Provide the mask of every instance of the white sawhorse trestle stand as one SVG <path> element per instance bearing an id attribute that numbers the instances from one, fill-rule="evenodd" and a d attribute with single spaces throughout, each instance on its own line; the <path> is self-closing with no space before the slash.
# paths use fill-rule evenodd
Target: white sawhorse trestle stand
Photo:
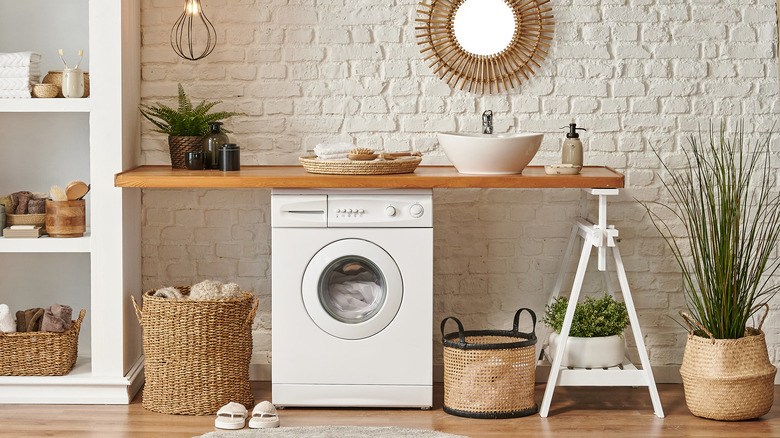
<path id="1" fill-rule="evenodd" d="M 621 256 L 616 243 L 618 232 L 613 226 L 607 226 L 607 196 L 618 194 L 618 189 L 585 189 L 586 192 L 599 198 L 598 225 L 584 219 L 578 219 L 572 230 L 550 301 L 553 302 L 560 294 L 564 278 L 578 237 L 583 238 L 583 245 L 561 332 L 557 351 L 552 361 L 549 376 L 540 411 L 540 417 L 547 417 L 556 386 L 648 386 L 655 414 L 660 418 L 664 417 L 663 411 L 644 342 Z M 606 266 L 607 262 L 607 251 L 611 250 L 614 257 L 620 288 L 626 307 L 641 363 L 642 369 L 637 369 L 626 357 L 621 365 L 605 369 L 572 369 L 561 366 L 563 355 L 572 324 L 575 308 L 579 298 L 591 252 L 594 247 L 598 249 L 598 269 L 604 274 L 608 292 L 615 296 Z M 546 343 L 541 354 L 545 355 Z"/>

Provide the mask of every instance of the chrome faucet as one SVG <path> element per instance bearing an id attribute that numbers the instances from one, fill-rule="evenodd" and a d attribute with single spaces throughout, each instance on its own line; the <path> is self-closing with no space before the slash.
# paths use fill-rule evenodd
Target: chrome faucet
<path id="1" fill-rule="evenodd" d="M 493 115 L 492 110 L 485 110 L 482 115 L 482 130 L 483 134 L 493 134 Z"/>

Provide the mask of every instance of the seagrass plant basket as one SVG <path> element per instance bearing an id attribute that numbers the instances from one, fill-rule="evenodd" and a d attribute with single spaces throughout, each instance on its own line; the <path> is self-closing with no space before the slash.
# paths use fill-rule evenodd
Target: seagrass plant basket
<path id="1" fill-rule="evenodd" d="M 82 309 L 77 320 L 73 321 L 70 329 L 62 333 L 48 332 L 22 332 L 6 333 L 0 332 L 0 375 L 7 376 L 60 376 L 68 374 L 75 364 L 78 354 L 78 339 L 81 326 L 87 310 Z"/>
<path id="2" fill-rule="evenodd" d="M 492 419 L 521 417 L 537 413 L 534 388 L 535 380 L 535 345 L 537 341 L 535 332 L 536 316 L 532 310 L 523 307 L 515 313 L 512 330 L 489 330 L 465 331 L 460 321 L 454 317 L 447 317 L 441 322 L 444 368 L 444 411 L 450 414 L 464 417 Z M 519 317 L 523 311 L 527 311 L 531 316 L 533 328 L 530 334 L 518 331 Z M 443 333 L 448 320 L 453 320 L 457 325 L 459 331 L 447 334 Z"/>
<path id="3" fill-rule="evenodd" d="M 734 421 L 757 418 L 769 412 L 773 404 L 774 390 L 774 380 L 777 369 L 769 361 L 765 336 L 761 329 L 766 313 L 759 324 L 758 329 L 746 327 L 744 337 L 737 339 L 715 339 L 712 334 L 686 314 L 682 316 L 688 325 L 689 333 L 680 372 L 683 380 L 686 404 L 693 415 L 709 419 Z M 691 322 L 698 326 L 698 333 L 706 333 L 707 337 L 696 335 Z"/>
<path id="4" fill-rule="evenodd" d="M 143 331 L 143 346 L 145 357 L 145 383 L 142 403 L 144 408 L 151 411 L 168 414 L 205 415 L 215 414 L 219 408 L 230 402 L 238 402 L 250 409 L 254 405 L 249 383 L 249 366 L 252 348 L 251 326 L 254 319 L 258 303 L 251 293 L 245 292 L 238 298 L 211 300 L 172 299 L 152 296 L 155 290 L 149 290 L 143 294 L 143 310 L 139 308 L 133 296 L 132 300 Z M 189 294 L 189 287 L 176 287 L 185 295 Z"/>

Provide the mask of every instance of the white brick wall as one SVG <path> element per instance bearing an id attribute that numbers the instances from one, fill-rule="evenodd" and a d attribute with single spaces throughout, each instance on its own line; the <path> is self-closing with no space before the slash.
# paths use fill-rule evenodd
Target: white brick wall
<path id="1" fill-rule="evenodd" d="M 420 56 L 413 29 L 417 0 L 382 2 L 375 0 L 319 0 L 315 4 L 274 0 L 204 0 L 203 7 L 217 28 L 219 40 L 215 52 L 197 64 L 178 59 L 168 45 L 168 31 L 180 12 L 179 0 L 142 0 L 142 93 L 145 102 L 171 101 L 179 81 L 195 100 L 218 99 L 225 102 L 217 108 L 248 113 L 227 122 L 233 139 L 242 147 L 242 164 L 295 164 L 299 156 L 319 142 L 349 141 L 379 149 L 424 151 L 427 163 L 446 162 L 434 136 L 437 131 L 477 131 L 483 109 L 494 110 L 497 131 L 539 131 L 547 134 L 533 165 L 558 162 L 564 134 L 557 129 L 573 120 L 590 130 L 583 136 L 586 164 L 609 165 L 626 174 L 627 188 L 611 206 L 611 222 L 621 230 L 623 255 L 653 365 L 680 364 L 685 339 L 684 331 L 672 319 L 684 306 L 680 279 L 669 253 L 636 200 L 664 199 L 652 146 L 672 165 L 681 165 L 680 148 L 700 124 L 744 121 L 749 133 L 763 133 L 773 125 L 778 108 L 775 0 L 662 0 L 553 0 L 556 32 L 548 58 L 532 78 L 507 94 L 479 96 L 455 90 L 436 78 Z M 531 307 L 542 313 L 573 216 L 595 209 L 577 190 L 502 190 L 455 189 L 435 191 L 435 321 L 456 314 L 468 328 L 506 327 L 517 307 Z M 206 278 L 235 281 L 262 299 L 255 328 L 254 362 L 270 364 L 270 255 L 269 190 L 153 189 L 144 191 L 144 287 L 193 283 Z M 151 164 L 169 164 L 165 139 L 143 122 L 142 161 Z M 771 360 L 780 364 L 778 300 L 766 325 Z M 603 288 L 599 274 L 586 276 L 586 291 L 597 292 Z"/>

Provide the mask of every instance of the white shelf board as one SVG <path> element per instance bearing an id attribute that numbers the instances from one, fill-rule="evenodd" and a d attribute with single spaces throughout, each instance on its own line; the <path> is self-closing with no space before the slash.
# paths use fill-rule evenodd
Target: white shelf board
<path id="1" fill-rule="evenodd" d="M 0 253 L 88 253 L 91 251 L 90 230 L 88 229 L 83 237 L 77 238 L 53 238 L 46 235 L 38 238 L 4 238 L 0 237 Z"/>
<path id="2" fill-rule="evenodd" d="M 14 403 L 35 404 L 128 404 L 130 396 L 129 388 L 137 386 L 139 375 L 142 383 L 142 371 L 137 364 L 127 376 L 116 377 L 106 376 L 93 376 L 90 357 L 79 356 L 74 367 L 69 374 L 62 376 L 0 376 L 0 404 Z"/>
<path id="3" fill-rule="evenodd" d="M 16 99 L 0 98 L 0 112 L 89 112 L 91 108 L 90 98 L 42 98 Z"/>

